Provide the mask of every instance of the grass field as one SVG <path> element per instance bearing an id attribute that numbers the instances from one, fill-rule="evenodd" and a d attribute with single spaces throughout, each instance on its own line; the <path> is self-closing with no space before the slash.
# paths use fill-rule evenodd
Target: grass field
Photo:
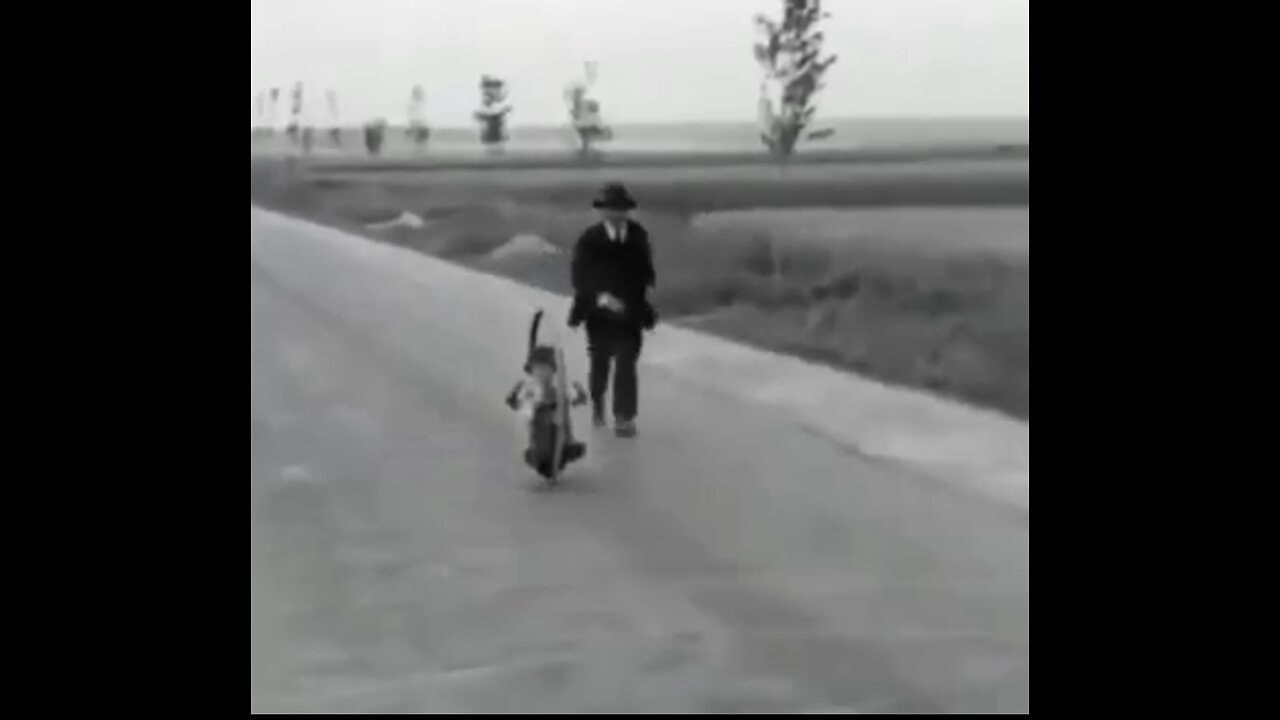
<path id="1" fill-rule="evenodd" d="M 405 167 L 402 163 L 373 167 L 321 161 L 298 164 L 290 172 L 279 162 L 251 161 L 251 201 L 557 291 L 568 290 L 567 253 L 578 233 L 594 218 L 587 202 L 602 179 L 626 181 L 642 206 L 636 218 L 650 227 L 660 279 L 654 300 L 663 319 L 857 371 L 892 383 L 925 388 L 1029 419 L 1029 162 L 1019 159 L 905 164 L 810 162 L 784 168 L 758 163 L 692 165 L 688 162 L 587 167 Z M 490 254 L 516 234 L 537 234 L 562 251 L 559 255 L 534 254 L 496 259 Z M 406 210 L 426 220 L 426 227 L 371 230 L 366 225 L 395 217 Z"/>

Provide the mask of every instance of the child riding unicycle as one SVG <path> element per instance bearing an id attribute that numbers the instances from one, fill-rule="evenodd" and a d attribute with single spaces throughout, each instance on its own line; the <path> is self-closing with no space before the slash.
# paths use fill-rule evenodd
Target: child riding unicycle
<path id="1" fill-rule="evenodd" d="M 540 309 L 535 314 L 531 325 L 526 363 L 524 367 L 525 375 L 512 389 L 506 399 L 506 404 L 525 418 L 528 432 L 526 448 L 523 453 L 523 461 L 547 482 L 555 482 L 564 468 L 585 455 L 585 445 L 573 438 L 569 408 L 586 404 L 588 395 L 579 383 L 573 383 L 574 397 L 569 397 L 569 384 L 562 351 L 558 346 L 537 343 L 537 334 L 543 313 Z"/>

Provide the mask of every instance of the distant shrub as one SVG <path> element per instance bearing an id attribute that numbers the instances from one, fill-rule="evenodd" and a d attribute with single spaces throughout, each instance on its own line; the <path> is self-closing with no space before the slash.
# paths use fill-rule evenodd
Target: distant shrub
<path id="1" fill-rule="evenodd" d="M 507 119 L 513 108 L 508 99 L 509 91 L 505 80 L 494 76 L 485 75 L 480 79 L 481 99 L 481 107 L 473 113 L 480 126 L 480 142 L 493 152 L 501 152 L 508 138 Z"/>
<path id="2" fill-rule="evenodd" d="M 430 135 L 430 130 L 425 121 L 424 116 L 425 92 L 421 85 L 413 85 L 408 113 L 409 118 L 406 131 L 407 136 L 420 153 L 425 151 Z"/>
<path id="3" fill-rule="evenodd" d="M 565 100 L 568 107 L 571 125 L 579 142 L 579 154 L 584 157 L 590 157 L 597 142 L 610 140 L 613 134 L 611 129 L 605 124 L 601 115 L 601 106 L 598 99 L 590 97 L 590 90 L 596 79 L 595 63 L 587 63 L 584 80 L 572 82 L 565 92 Z"/>
<path id="4" fill-rule="evenodd" d="M 386 121 L 381 119 L 366 122 L 363 127 L 363 138 L 367 154 L 372 157 L 376 157 L 380 155 L 383 147 L 387 125 Z"/>

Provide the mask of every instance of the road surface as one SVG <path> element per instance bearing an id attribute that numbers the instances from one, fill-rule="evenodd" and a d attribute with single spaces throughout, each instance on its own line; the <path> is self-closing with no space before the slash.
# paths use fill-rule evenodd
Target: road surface
<path id="1" fill-rule="evenodd" d="M 643 370 L 641 436 L 633 441 L 587 432 L 592 455 L 557 492 L 536 492 L 518 465 L 518 430 L 501 401 L 519 368 L 527 313 L 487 284 L 474 284 L 457 268 L 252 211 L 251 216 L 251 706 L 254 711 L 503 713 L 664 712 L 996 712 L 1029 710 L 1029 519 L 885 464 L 861 459 L 759 407 Z"/>

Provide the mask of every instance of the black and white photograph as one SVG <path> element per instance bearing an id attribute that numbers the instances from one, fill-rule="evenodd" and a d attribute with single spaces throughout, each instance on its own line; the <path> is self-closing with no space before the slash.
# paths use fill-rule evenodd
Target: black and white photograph
<path id="1" fill-rule="evenodd" d="M 257 714 L 952 714 L 1029 712 L 1029 0 L 251 0 L 251 712 Z"/>

